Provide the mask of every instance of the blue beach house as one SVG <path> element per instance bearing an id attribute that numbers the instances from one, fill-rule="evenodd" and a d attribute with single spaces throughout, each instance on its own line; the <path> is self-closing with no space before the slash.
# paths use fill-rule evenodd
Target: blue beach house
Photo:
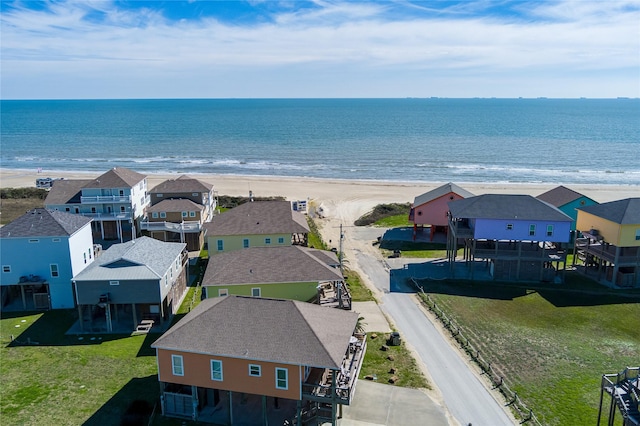
<path id="1" fill-rule="evenodd" d="M 72 284 L 72 277 L 82 271 L 95 260 L 90 222 L 90 218 L 58 211 L 52 211 L 39 208 L 30 211 L 8 224 L 0 228 L 0 256 L 3 270 L 0 272 L 1 304 L 3 310 L 26 310 L 67 309 L 75 306 Z"/>
<path id="2" fill-rule="evenodd" d="M 463 249 L 463 260 L 469 268 L 469 278 L 474 280 L 474 268 L 476 261 L 480 261 L 488 267 L 491 278 L 495 280 L 514 281 L 562 281 L 566 265 L 567 243 L 569 242 L 572 219 L 557 208 L 536 198 L 526 195 L 487 194 L 449 202 L 449 229 L 447 249 L 451 275 L 455 275 L 455 260 L 459 244 Z"/>
<path id="3" fill-rule="evenodd" d="M 554 206 L 570 217 L 572 218 L 571 231 L 575 231 L 576 227 L 577 213 L 577 209 L 582 207 L 599 204 L 596 201 L 580 193 L 561 185 L 537 196 L 536 198 Z"/>

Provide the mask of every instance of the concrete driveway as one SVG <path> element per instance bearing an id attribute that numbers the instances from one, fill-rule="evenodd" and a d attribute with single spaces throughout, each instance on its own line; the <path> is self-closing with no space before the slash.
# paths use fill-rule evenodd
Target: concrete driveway
<path id="1" fill-rule="evenodd" d="M 420 390 L 404 388 L 363 380 L 359 380 L 357 386 L 355 395 L 351 405 L 343 407 L 343 417 L 337 423 L 342 426 L 353 426 L 376 425 L 398 426 L 417 425 L 444 426 L 449 425 L 443 408 L 435 402 L 426 394 Z"/>

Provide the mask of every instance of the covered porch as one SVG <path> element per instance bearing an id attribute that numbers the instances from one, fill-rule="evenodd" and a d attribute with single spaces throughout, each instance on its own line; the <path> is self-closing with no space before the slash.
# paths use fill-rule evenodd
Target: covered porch
<path id="1" fill-rule="evenodd" d="M 50 291 L 48 282 L 39 276 L 34 275 L 30 276 L 23 276 L 18 283 L 11 285 L 3 285 L 0 289 L 0 300 L 3 311 L 22 311 L 47 310 L 51 308 Z"/>

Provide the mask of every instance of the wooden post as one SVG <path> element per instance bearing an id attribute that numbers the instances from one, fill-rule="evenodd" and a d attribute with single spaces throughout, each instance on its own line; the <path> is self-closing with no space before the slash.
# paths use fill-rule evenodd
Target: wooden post
<path id="1" fill-rule="evenodd" d="M 302 402 L 301 400 L 297 400 L 297 415 L 296 426 L 302 426 L 302 421 L 301 416 L 302 418 Z"/>
<path id="2" fill-rule="evenodd" d="M 83 322 L 84 324 L 83 317 L 82 305 L 78 304 L 78 311 L 79 319 L 80 331 L 82 332 L 84 331 Z"/>
<path id="3" fill-rule="evenodd" d="M 262 395 L 262 407 L 263 421 L 263 425 L 267 426 L 268 424 L 267 408 L 267 404 L 266 395 Z"/>
<path id="4" fill-rule="evenodd" d="M 26 300 L 24 288 L 24 285 L 20 285 L 22 299 L 23 309 L 26 310 L 27 310 L 26 304 Z"/>
<path id="5" fill-rule="evenodd" d="M 137 326 L 138 323 L 137 318 L 136 307 L 135 303 L 132 303 L 131 305 L 132 307 L 133 323 L 134 331 Z"/>
<path id="6" fill-rule="evenodd" d="M 233 425 L 233 411 L 232 396 L 233 392 L 232 391 L 228 391 L 229 397 L 229 425 Z"/>

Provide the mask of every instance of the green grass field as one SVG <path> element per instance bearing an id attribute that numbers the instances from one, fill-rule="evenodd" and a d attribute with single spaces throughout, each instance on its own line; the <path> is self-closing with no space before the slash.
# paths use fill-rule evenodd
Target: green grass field
<path id="1" fill-rule="evenodd" d="M 413 226 L 413 223 L 408 220 L 408 214 L 404 213 L 398 215 L 390 216 L 382 218 L 374 222 L 373 226 L 378 227 L 394 228 L 395 227 L 408 227 Z"/>
<path id="2" fill-rule="evenodd" d="M 640 365 L 640 293 L 634 290 L 626 296 L 589 284 L 584 292 L 578 291 L 580 278 L 573 278 L 567 287 L 572 291 L 564 291 L 548 286 L 535 291 L 521 287 L 478 283 L 471 284 L 451 283 L 424 284 L 426 290 L 442 309 L 456 321 L 494 369 L 504 374 L 509 385 L 545 425 L 579 425 L 596 424 L 600 391 L 599 385 L 602 374 L 619 372 L 626 367 Z"/>

